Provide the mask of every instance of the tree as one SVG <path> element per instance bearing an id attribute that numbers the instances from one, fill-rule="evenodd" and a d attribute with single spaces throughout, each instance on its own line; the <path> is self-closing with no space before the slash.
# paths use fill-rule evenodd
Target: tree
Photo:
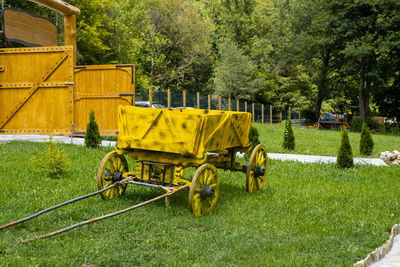
<path id="1" fill-rule="evenodd" d="M 87 125 L 85 137 L 85 143 L 86 147 L 93 148 L 95 148 L 99 146 L 101 142 L 101 137 L 100 135 L 98 126 L 95 120 L 95 118 L 94 111 L 91 111 L 89 117 L 89 122 Z"/>
<path id="2" fill-rule="evenodd" d="M 220 53 L 219 58 L 220 58 L 216 65 L 215 70 L 214 78 L 215 92 L 220 95 L 226 97 L 231 97 L 234 99 L 245 99 L 250 100 L 252 97 L 255 91 L 252 74 L 255 67 L 252 61 L 246 56 L 242 52 L 233 41 L 227 39 L 222 42 L 219 48 Z"/>
<path id="3" fill-rule="evenodd" d="M 360 153 L 363 155 L 371 155 L 373 150 L 374 144 L 370 131 L 369 127 L 367 125 L 366 121 L 364 120 L 362 124 L 361 136 L 360 141 L 360 147 L 359 145 Z"/>
<path id="4" fill-rule="evenodd" d="M 160 66 L 154 65 L 154 72 L 157 83 L 161 88 L 169 88 L 177 90 L 185 89 L 189 92 L 195 92 L 200 90 L 205 87 L 212 73 L 211 54 L 211 43 L 210 34 L 211 24 L 207 17 L 202 17 L 197 9 L 192 3 L 181 0 L 175 1 L 153 0 L 144 1 L 150 10 L 150 20 L 153 26 L 153 31 L 161 36 L 168 42 L 162 42 L 160 48 L 160 54 L 165 55 L 165 66 Z"/>
<path id="5" fill-rule="evenodd" d="M 353 159 L 352 150 L 346 128 L 343 128 L 341 142 L 341 144 L 338 151 L 337 161 L 336 163 L 338 167 L 345 168 L 351 168 L 353 165 Z"/>
<path id="6" fill-rule="evenodd" d="M 292 124 L 290 119 L 287 119 L 286 122 L 284 136 L 284 140 L 282 145 L 284 149 L 290 150 L 294 150 L 295 148 L 295 139 L 292 127 Z"/>

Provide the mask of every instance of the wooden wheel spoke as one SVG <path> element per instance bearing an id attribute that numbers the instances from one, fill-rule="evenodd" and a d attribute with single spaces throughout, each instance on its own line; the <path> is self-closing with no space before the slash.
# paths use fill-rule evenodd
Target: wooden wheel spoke
<path id="1" fill-rule="evenodd" d="M 258 189 L 260 189 L 260 184 L 259 186 L 258 179 L 257 178 L 253 179 L 254 181 L 254 182 L 256 189 L 260 190 Z"/>
<path id="2" fill-rule="evenodd" d="M 260 158 L 262 159 L 256 164 L 259 166 L 261 166 L 266 160 L 265 156 L 264 158 Z"/>
<path id="3" fill-rule="evenodd" d="M 212 173 L 207 179 L 206 184 L 208 184 L 209 185 L 212 181 L 215 176 L 215 173 Z"/>
<path id="4" fill-rule="evenodd" d="M 211 188 L 215 188 L 214 189 L 219 185 L 216 183 L 214 183 L 208 186 Z"/>

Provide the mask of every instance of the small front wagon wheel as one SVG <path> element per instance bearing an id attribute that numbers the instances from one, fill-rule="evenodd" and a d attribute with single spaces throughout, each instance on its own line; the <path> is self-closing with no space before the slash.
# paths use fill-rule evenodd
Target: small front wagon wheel
<path id="1" fill-rule="evenodd" d="M 259 144 L 254 148 L 250 157 L 247 169 L 246 176 L 246 190 L 251 193 L 257 191 L 261 190 L 264 184 L 266 175 L 267 167 L 267 155 L 265 145 Z"/>
<path id="2" fill-rule="evenodd" d="M 97 176 L 97 180 L 98 190 L 105 188 L 113 184 L 114 182 L 122 180 L 122 175 L 124 172 L 128 172 L 128 165 L 127 161 L 124 156 L 119 154 L 115 150 L 107 154 L 103 159 L 100 165 Z M 124 194 L 125 190 L 126 190 L 127 184 L 123 184 L 112 188 L 104 192 L 100 193 L 101 197 L 104 199 L 110 199 L 118 197 Z"/>
<path id="3" fill-rule="evenodd" d="M 200 217 L 214 209 L 218 198 L 219 192 L 219 179 L 218 175 L 217 170 L 214 165 L 208 163 L 200 166 L 200 167 L 196 172 L 193 178 L 190 189 L 189 194 L 189 209 L 196 217 Z"/>

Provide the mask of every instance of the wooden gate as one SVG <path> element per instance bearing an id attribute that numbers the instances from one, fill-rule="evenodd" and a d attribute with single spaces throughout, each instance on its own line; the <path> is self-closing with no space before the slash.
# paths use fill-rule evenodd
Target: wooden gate
<path id="1" fill-rule="evenodd" d="M 134 80 L 135 70 L 134 65 L 98 65 L 96 66 L 76 66 L 75 71 L 74 113 L 74 135 L 81 135 L 85 134 L 87 124 L 89 120 L 89 114 L 92 109 L 95 113 L 95 116 L 101 135 L 116 135 L 118 128 L 118 105 L 134 105 L 134 100 L 135 84 Z"/>
<path id="2" fill-rule="evenodd" d="M 73 121 L 73 91 L 74 79 L 73 46 L 57 46 L 55 47 L 7 48 L 0 49 L 0 133 L 13 134 L 33 133 L 40 134 L 48 133 L 55 134 L 70 134 Z"/>

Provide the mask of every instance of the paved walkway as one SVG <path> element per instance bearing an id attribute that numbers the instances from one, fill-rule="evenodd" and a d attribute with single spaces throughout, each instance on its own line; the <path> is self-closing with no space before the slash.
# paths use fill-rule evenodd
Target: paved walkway
<path id="1" fill-rule="evenodd" d="M 287 161 L 296 161 L 304 163 L 336 163 L 336 157 L 320 156 L 309 155 L 293 154 L 272 153 L 268 153 L 268 158 L 273 159 Z M 400 235 L 395 237 L 392 249 L 384 258 L 372 265 L 372 266 L 377 267 L 387 267 L 396 266 L 400 267 Z M 0 135 L 0 142 L 5 142 L 17 140 L 20 141 L 45 142 L 50 140 L 50 137 L 46 135 Z M 354 164 L 369 164 L 377 166 L 388 166 L 381 159 L 377 158 L 354 158 Z M 80 145 L 84 145 L 84 138 L 73 138 L 62 136 L 53 136 L 52 139 L 53 141 L 57 142 Z M 117 142 L 113 141 L 102 141 L 102 146 L 115 146 Z"/>
<path id="2" fill-rule="evenodd" d="M 385 258 L 383 258 L 377 262 L 369 266 L 374 267 L 387 267 L 400 266 L 400 235 L 396 235 L 398 236 L 395 236 L 392 248 L 390 252 L 383 257 Z"/>

